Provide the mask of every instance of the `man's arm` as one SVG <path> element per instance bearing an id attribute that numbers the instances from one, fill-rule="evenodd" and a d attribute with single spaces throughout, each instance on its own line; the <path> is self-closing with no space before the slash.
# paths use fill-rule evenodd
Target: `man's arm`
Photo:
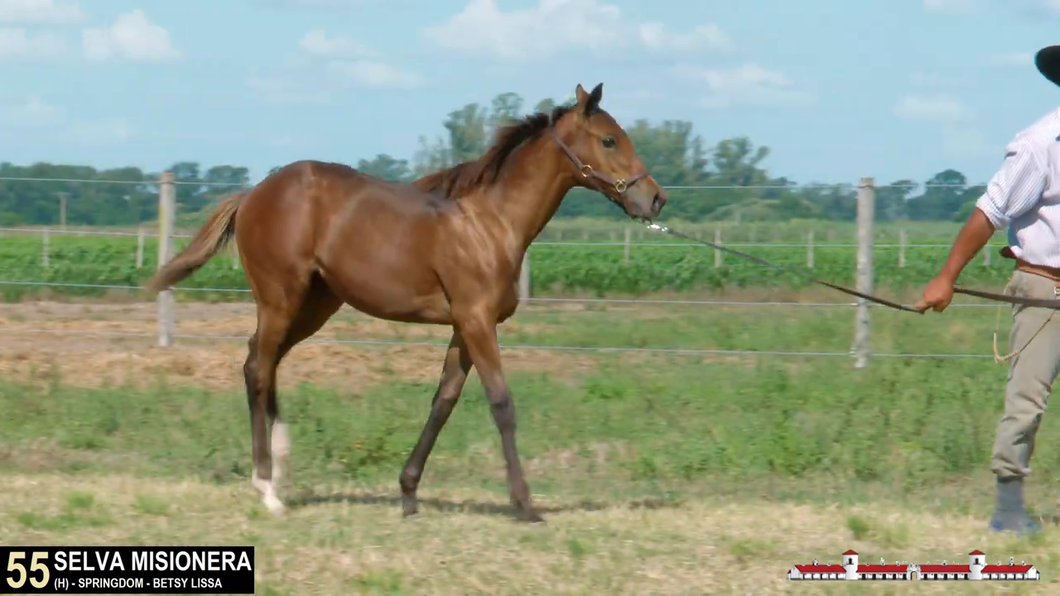
<path id="1" fill-rule="evenodd" d="M 963 269 L 971 260 L 987 243 L 995 231 L 995 227 L 983 210 L 977 207 L 966 221 L 955 239 L 945 263 L 940 272 L 939 277 L 946 279 L 951 285 L 955 283 Z"/>
<path id="2" fill-rule="evenodd" d="M 1002 166 L 988 184 L 984 194 L 976 201 L 976 207 L 960 231 L 952 246 L 946 262 L 939 274 L 940 277 L 954 283 L 966 265 L 987 243 L 995 230 L 1008 226 L 1013 219 L 1027 212 L 1038 203 L 1047 185 L 1046 169 L 1040 156 L 1031 147 L 1021 146 L 1010 149 Z"/>
<path id="3" fill-rule="evenodd" d="M 1012 220 L 1031 210 L 1041 199 L 1048 180 L 1045 160 L 1032 146 L 1012 144 L 1005 156 L 1005 162 L 986 186 L 986 190 L 975 204 L 975 209 L 953 243 L 950 254 L 938 275 L 927 284 L 923 295 L 913 308 L 920 312 L 931 309 L 937 312 L 943 312 L 953 299 L 953 287 L 965 266 L 986 244 L 994 232 L 1010 224 Z"/>

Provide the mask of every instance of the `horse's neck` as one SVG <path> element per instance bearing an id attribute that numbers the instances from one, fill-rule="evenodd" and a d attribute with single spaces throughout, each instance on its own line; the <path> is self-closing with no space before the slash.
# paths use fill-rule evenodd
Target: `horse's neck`
<path id="1" fill-rule="evenodd" d="M 569 173 L 569 166 L 562 161 L 565 157 L 551 138 L 546 134 L 535 139 L 512 156 L 512 162 L 506 167 L 492 193 L 495 207 L 519 237 L 524 252 L 556 213 L 564 197 L 574 187 L 574 179 Z"/>

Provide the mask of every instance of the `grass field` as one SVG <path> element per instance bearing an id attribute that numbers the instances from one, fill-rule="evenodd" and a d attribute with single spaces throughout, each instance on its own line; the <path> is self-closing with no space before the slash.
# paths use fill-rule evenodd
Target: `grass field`
<path id="1" fill-rule="evenodd" d="M 961 592 L 1052 593 L 1060 577 L 1060 548 L 1055 527 L 1033 539 L 990 535 L 984 528 L 992 505 L 992 483 L 987 468 L 1006 370 L 987 359 L 875 358 L 867 369 L 855 370 L 849 358 L 506 349 L 503 354 L 518 411 L 520 447 L 530 485 L 549 522 L 536 528 L 512 521 L 498 439 L 475 376 L 439 441 L 421 484 L 422 516 L 401 520 L 396 477 L 425 419 L 440 365 L 442 347 L 313 344 L 297 347 L 279 371 L 281 408 L 291 425 L 293 448 L 286 517 L 268 517 L 249 485 L 249 433 L 241 377 L 244 341 L 181 339 L 169 350 L 128 334 L 155 332 L 152 304 L 0 304 L 0 475 L 5 497 L 0 507 L 0 542 L 72 544 L 256 544 L 259 594 L 634 594 L 903 593 L 911 587 L 878 582 L 855 586 L 789 585 L 784 574 L 795 563 L 836 561 L 850 547 L 864 560 L 965 561 L 969 550 L 982 549 L 990 560 L 1024 559 L 1041 569 L 1042 582 L 966 584 Z M 627 305 L 620 307 L 524 307 L 501 331 L 507 345 L 846 351 L 852 340 L 853 310 L 803 307 L 710 308 Z M 876 352 L 989 354 L 994 308 L 963 308 L 925 317 L 874 309 L 872 346 Z M 254 325 L 249 304 L 179 304 L 178 333 L 246 336 Z M 319 335 L 326 340 L 367 339 L 445 342 L 445 330 L 372 321 L 345 309 Z M 1060 432 L 1047 414 L 1039 439 L 1028 501 L 1043 514 L 1057 510 Z M 954 586 L 933 582 L 916 585 L 917 593 L 950 593 Z"/>

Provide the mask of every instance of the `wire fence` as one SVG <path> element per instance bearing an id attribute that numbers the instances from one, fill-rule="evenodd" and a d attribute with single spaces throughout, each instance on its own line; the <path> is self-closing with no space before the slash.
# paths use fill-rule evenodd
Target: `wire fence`
<path id="1" fill-rule="evenodd" d="M 650 347 L 624 346 L 591 346 L 508 344 L 501 342 L 501 348 L 505 350 L 607 353 L 624 353 L 695 356 L 768 356 L 805 357 L 854 357 L 854 349 L 845 352 L 837 351 L 746 350 L 726 349 Z M 301 343 L 306 344 L 326 344 L 360 346 L 421 347 L 446 348 L 449 342 L 439 342 L 371 339 L 355 340 L 324 338 L 311 338 Z M 46 329 L 19 329 L 19 333 L 30 335 L 56 334 L 70 336 L 116 337 L 153 339 L 155 334 L 119 331 L 67 329 L 60 330 Z M 989 354 L 957 353 L 882 353 L 872 353 L 872 357 L 893 358 L 968 359 L 994 358 Z M 173 334 L 173 338 L 206 341 L 247 341 L 250 336 L 211 334 Z"/>
<path id="2" fill-rule="evenodd" d="M 850 183 L 794 183 L 790 184 L 764 184 L 742 185 L 725 184 L 685 185 L 663 185 L 665 190 L 758 190 L 790 190 L 831 188 L 852 190 L 854 185 Z M 24 182 L 92 184 L 141 185 L 159 185 L 158 178 L 146 178 L 138 180 L 79 178 L 56 178 L 0 176 L 0 182 Z M 966 188 L 983 186 L 985 184 L 925 183 L 908 185 L 896 184 L 874 184 L 875 189 L 953 188 Z M 243 188 L 252 186 L 252 182 L 222 182 L 191 180 L 174 180 L 172 184 L 180 186 L 193 186 Z"/>
<path id="3" fill-rule="evenodd" d="M 828 302 L 590 297 L 548 297 L 532 296 L 527 292 L 521 296 L 523 302 L 544 306 L 567 304 L 688 306 L 701 307 L 857 309 L 856 325 L 867 325 L 867 305 L 864 301 L 848 302 Z M 772 356 L 805 357 L 849 357 L 867 354 L 867 332 L 861 330 L 853 348 L 847 351 L 807 351 L 772 349 L 761 350 L 628 346 L 593 346 L 516 344 L 501 346 L 510 350 L 688 355 Z M 813 249 L 858 248 L 859 281 L 865 278 L 862 255 L 876 249 L 943 248 L 949 245 L 933 243 L 906 243 L 904 232 L 900 243 L 871 243 L 872 196 L 867 201 L 859 194 L 858 243 L 814 243 L 811 232 L 808 244 L 752 242 L 724 243 L 728 247 L 798 249 L 808 249 L 808 267 L 813 267 Z M 144 338 L 158 337 L 161 346 L 169 346 L 174 339 L 204 341 L 218 340 L 246 341 L 246 336 L 177 333 L 174 328 L 173 305 L 159 301 L 159 334 L 136 332 L 79 329 L 59 330 L 25 328 L 18 326 L 16 333 L 30 335 L 60 334 Z M 161 225 L 162 232 L 151 232 L 142 228 L 135 232 L 104 230 L 72 230 L 50 227 L 38 228 L 0 227 L 0 234 L 36 234 L 44 237 L 43 258 L 47 266 L 48 238 L 52 235 L 66 235 L 139 238 L 138 263 L 142 256 L 144 238 L 156 238 L 159 251 L 175 238 L 190 238 L 192 234 L 174 234 Z M 534 246 L 609 247 L 624 247 L 627 257 L 630 249 L 704 248 L 692 242 L 632 242 L 628 231 L 624 242 L 591 242 L 545 241 L 535 242 Z M 20 279 L 0 279 L 0 286 L 108 290 L 135 292 L 141 289 L 138 285 Z M 49 179 L 0 177 L 0 180 L 143 184 L 157 184 L 160 195 L 170 192 L 168 206 L 160 199 L 160 217 L 168 219 L 171 230 L 174 207 L 173 188 L 181 181 L 108 181 L 88 179 Z M 328 339 L 312 339 L 306 343 L 327 343 L 358 346 L 420 346 L 445 347 L 446 343 L 397 340 L 366 339 L 362 340 Z M 883 358 L 933 358 L 937 359 L 992 358 L 991 354 L 882 352 L 871 356 Z M 251 292 L 246 288 L 224 287 L 177 287 L 172 292 L 191 295 L 230 293 L 246 296 Z M 958 302 L 951 307 L 959 309 L 997 308 L 994 304 Z M 790 186 L 735 187 L 707 185 L 681 188 L 712 189 L 723 188 L 794 188 Z M 170 248 L 167 256 L 159 255 L 160 263 L 172 257 L 174 250 Z M 208 186 L 212 184 L 195 181 L 186 184 Z M 867 274 L 871 285 L 871 257 Z M 714 251 L 716 265 L 719 261 L 719 251 Z M 528 275 L 531 268 L 527 263 L 523 272 Z M 837 185 L 803 185 L 808 186 L 841 186 Z"/>
<path id="4" fill-rule="evenodd" d="M 530 297 L 521 302 L 541 304 L 610 304 L 704 306 L 775 307 L 846 308 L 858 306 L 858 302 L 831 302 L 728 300 L 684 299 L 616 298 L 560 297 Z M 133 285 L 77 283 L 28 280 L 0 280 L 0 286 L 46 287 L 138 291 L 143 288 Z M 176 287 L 172 290 L 181 293 L 233 293 L 250 294 L 251 290 L 244 288 Z M 996 305 L 976 303 L 953 303 L 949 308 L 996 308 Z"/>
<path id="5" fill-rule="evenodd" d="M 62 236 L 129 237 L 158 238 L 161 234 L 143 229 L 137 232 L 129 232 L 106 230 L 81 230 L 47 226 L 37 227 L 0 227 L 0 233 L 20 234 L 40 236 L 44 234 Z M 631 241 L 627 242 L 593 241 L 584 242 L 570 241 L 545 241 L 534 241 L 533 246 L 612 247 L 633 246 L 638 249 L 643 248 L 701 248 L 713 250 L 700 244 L 685 241 L 655 242 Z M 808 243 L 762 242 L 726 242 L 724 246 L 746 248 L 807 248 Z M 934 243 L 874 243 L 873 249 L 925 248 L 930 249 L 949 248 L 950 244 Z M 857 248 L 857 243 L 823 243 L 813 242 L 813 248 Z M 172 238 L 190 239 L 195 235 L 175 233 Z M 988 245 L 987 248 L 1001 248 L 1004 244 Z"/>

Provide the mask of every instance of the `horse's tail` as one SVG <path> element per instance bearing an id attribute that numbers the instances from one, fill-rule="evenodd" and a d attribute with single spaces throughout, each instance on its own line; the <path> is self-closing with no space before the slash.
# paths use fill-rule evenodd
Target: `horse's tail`
<path id="1" fill-rule="evenodd" d="M 145 284 L 145 290 L 152 296 L 170 287 L 191 275 L 228 244 L 235 232 L 235 216 L 248 191 L 241 191 L 224 198 L 196 234 L 186 248 L 170 260 Z"/>

